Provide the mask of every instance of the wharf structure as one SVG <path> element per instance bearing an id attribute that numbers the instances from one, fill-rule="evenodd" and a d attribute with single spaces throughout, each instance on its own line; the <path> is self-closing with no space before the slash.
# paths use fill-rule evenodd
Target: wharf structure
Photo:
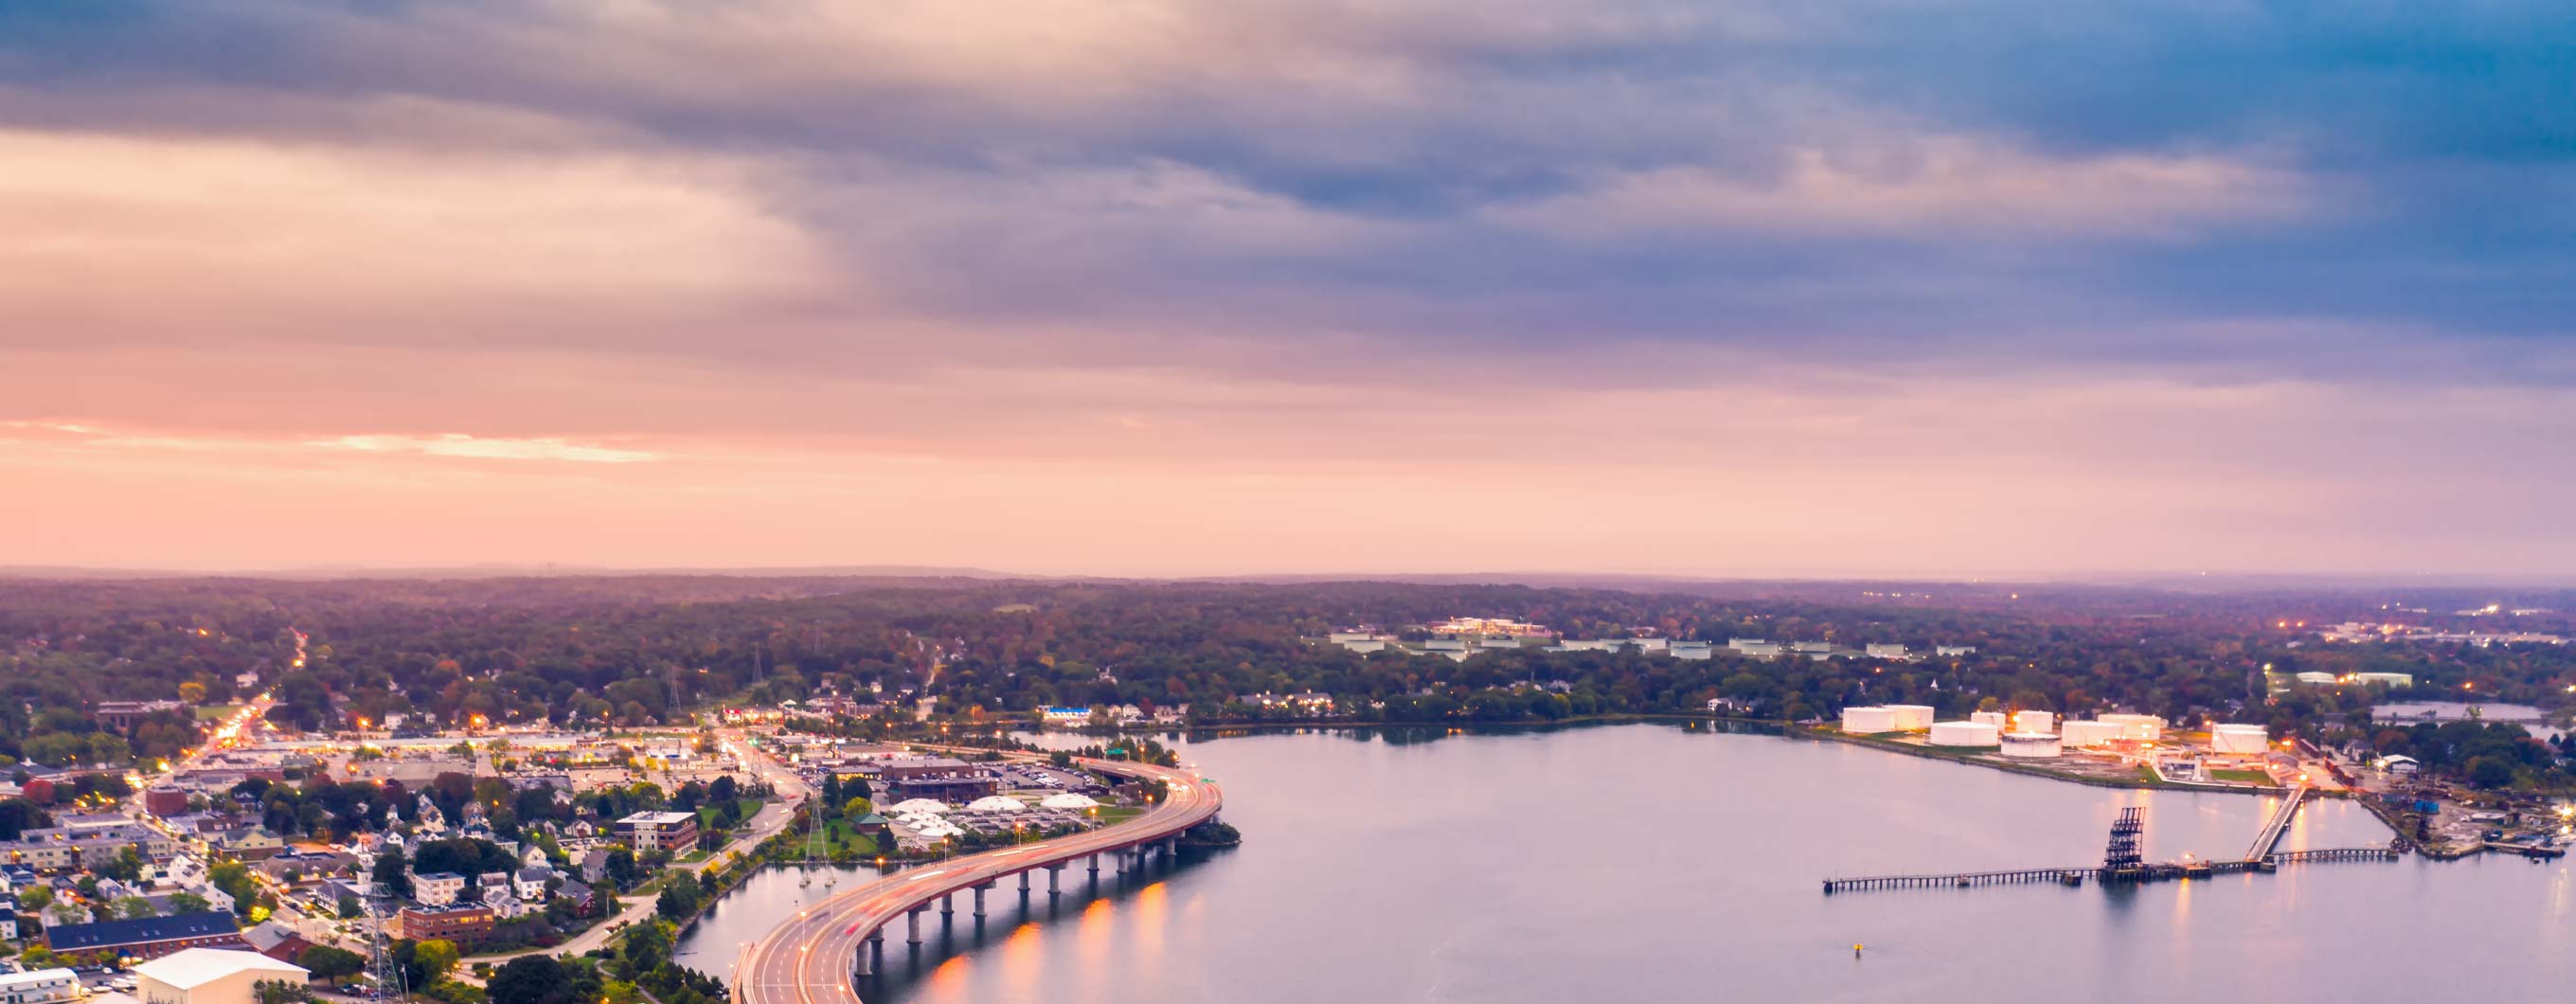
<path id="1" fill-rule="evenodd" d="M 2097 866 L 2068 866 L 1938 874 L 1899 874 L 1823 879 L 1823 893 L 1899 889 L 1957 888 L 2046 882 L 2078 887 L 2088 881 L 2104 883 L 2133 883 L 2247 872 L 2269 872 L 2284 864 L 2367 860 L 2394 861 L 2402 854 L 2398 845 L 2279 852 L 2275 849 L 2310 789 L 2302 781 L 2267 818 L 2242 859 L 2151 863 L 2144 860 L 2139 846 L 2144 824 L 2138 807 L 2125 807 L 2111 825 L 2103 862 Z"/>

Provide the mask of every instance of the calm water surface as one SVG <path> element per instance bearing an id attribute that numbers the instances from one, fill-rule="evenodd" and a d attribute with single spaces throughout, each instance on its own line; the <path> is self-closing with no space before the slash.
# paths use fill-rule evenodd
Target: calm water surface
<path id="1" fill-rule="evenodd" d="M 2456 863 L 2335 864 L 2126 890 L 2045 886 L 1821 895 L 1824 875 L 2092 864 L 2119 806 L 2144 806 L 2148 858 L 2240 857 L 2271 802 L 2263 798 L 2098 789 L 1835 744 L 1648 724 L 1407 741 L 1333 733 L 1228 738 L 1185 744 L 1183 755 L 1228 789 L 1226 819 L 1245 831 L 1246 844 L 1125 885 L 1105 873 L 1098 893 L 1021 899 L 1007 883 L 980 934 L 961 907 L 955 927 L 912 960 L 894 936 L 871 1004 L 1400 1001 L 1571 1002 L 1722 998 L 1771 1001 L 1972 1001 L 2003 994 L 2068 1001 L 2561 1000 L 2576 976 L 2576 884 L 2568 865 L 2489 856 Z M 683 962 L 724 975 L 742 943 L 826 888 L 778 870 L 731 896 L 683 945 Z M 2349 846 L 2386 841 L 2386 828 L 2349 802 L 2316 802 L 2302 812 L 2284 847 Z"/>

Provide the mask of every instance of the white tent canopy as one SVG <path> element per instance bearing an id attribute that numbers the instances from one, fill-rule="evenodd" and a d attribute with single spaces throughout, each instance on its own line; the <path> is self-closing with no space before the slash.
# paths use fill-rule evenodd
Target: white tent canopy
<path id="1" fill-rule="evenodd" d="M 1026 805 L 1018 800 L 1004 796 L 994 795 L 980 798 L 968 804 L 967 809 L 973 811 L 1019 812 L 1027 809 Z"/>
<path id="2" fill-rule="evenodd" d="M 944 803 L 935 800 L 923 798 L 916 798 L 900 802 L 890 807 L 888 811 L 898 814 L 927 813 L 943 813 L 950 811 L 950 807 Z"/>
<path id="3" fill-rule="evenodd" d="M 1068 792 L 1049 796 L 1039 802 L 1040 807 L 1050 809 L 1086 810 L 1097 807 L 1100 803 L 1088 796 L 1082 794 Z"/>

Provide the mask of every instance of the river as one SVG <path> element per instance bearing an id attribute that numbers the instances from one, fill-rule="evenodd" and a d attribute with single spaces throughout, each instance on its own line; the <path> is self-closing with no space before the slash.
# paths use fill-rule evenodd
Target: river
<path id="1" fill-rule="evenodd" d="M 910 960 L 896 931 L 870 1004 L 1128 1004 L 1452 1001 L 1547 1004 L 1658 999 L 1867 1002 L 2014 999 L 2134 1001 L 2559 999 L 2576 977 L 2576 885 L 2569 866 L 2488 855 L 2459 862 L 2341 863 L 2130 889 L 2042 886 L 1821 895 L 1824 876 L 2093 864 L 2119 806 L 2144 806 L 2147 858 L 2240 857 L 2271 802 L 2251 796 L 2100 789 L 1832 743 L 1655 723 L 1426 738 L 1333 732 L 1258 735 L 1182 743 L 1182 755 L 1227 789 L 1225 817 L 1246 835 L 1242 848 L 1201 853 L 1126 890 L 1104 873 L 1101 896 L 1033 897 L 1026 912 L 1007 883 L 980 938 L 961 904 L 953 934 Z M 683 963 L 723 976 L 741 945 L 825 887 L 773 870 L 733 894 L 683 942 Z M 2384 843 L 2389 832 L 2356 804 L 2320 800 L 2302 811 L 2283 848 Z"/>

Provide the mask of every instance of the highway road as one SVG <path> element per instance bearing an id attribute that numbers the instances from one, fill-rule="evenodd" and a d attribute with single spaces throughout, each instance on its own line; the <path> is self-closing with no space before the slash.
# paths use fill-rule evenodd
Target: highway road
<path id="1" fill-rule="evenodd" d="M 1029 869 L 1167 839 L 1215 816 L 1223 803 L 1220 789 L 1189 772 L 1140 764 L 1085 759 L 1085 768 L 1141 779 L 1165 780 L 1171 796 L 1143 815 L 1115 825 L 1055 839 L 976 854 L 899 872 L 825 900 L 779 925 L 750 947 L 734 975 L 736 1004 L 856 1004 L 860 1000 L 852 979 L 854 962 L 869 933 L 886 925 L 901 925 L 906 912 L 935 903 L 941 896 L 989 884 Z M 904 930 L 889 930 L 888 939 L 905 937 Z"/>

